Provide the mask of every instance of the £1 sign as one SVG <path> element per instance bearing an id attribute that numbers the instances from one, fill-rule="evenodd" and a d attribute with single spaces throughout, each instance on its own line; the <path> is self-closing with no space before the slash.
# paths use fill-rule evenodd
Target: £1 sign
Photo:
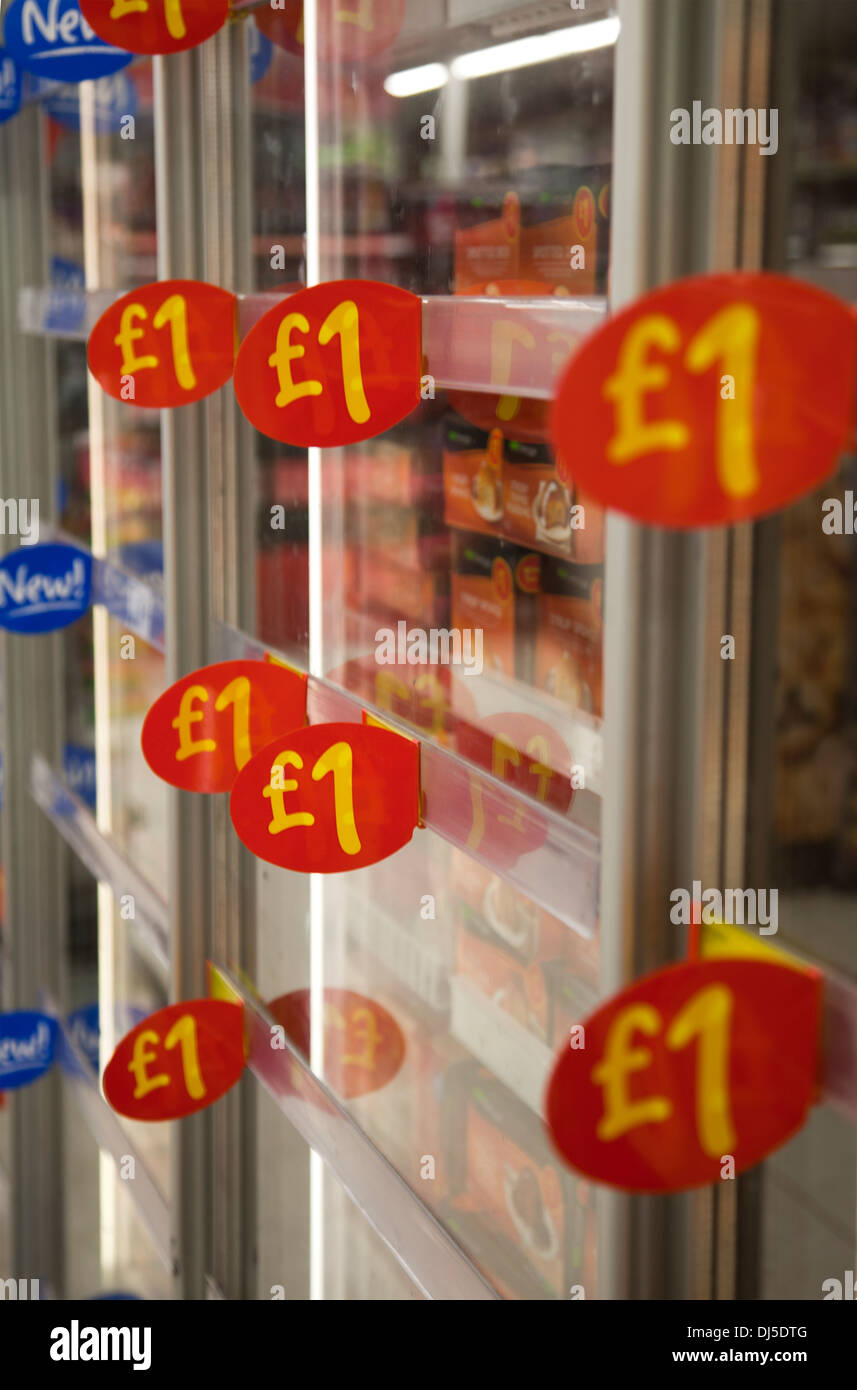
<path id="1" fill-rule="evenodd" d="M 239 405 L 249 421 L 264 434 L 297 447 L 333 447 L 354 443 L 383 433 L 409 414 L 420 401 L 421 337 L 421 299 L 394 286 L 371 281 L 343 279 L 299 291 L 265 314 L 243 340 L 235 364 L 234 386 Z"/>
<path id="2" fill-rule="evenodd" d="M 582 1024 L 582 1046 L 573 1039 L 557 1061 L 547 1090 L 546 1117 L 553 1142 L 569 1164 L 587 1177 L 627 1190 L 642 1192 L 680 1191 L 734 1176 L 755 1164 L 797 1132 L 816 1097 L 819 1056 L 821 977 L 818 972 L 752 959 L 712 959 L 682 963 L 653 973 L 603 1005 Z"/>
<path id="3" fill-rule="evenodd" d="M 551 439 L 578 485 L 599 502 L 643 522 L 683 528 L 738 522 L 771 513 L 812 490 L 832 471 L 853 429 L 857 372 L 857 318 L 848 305 L 826 292 L 783 276 L 764 273 L 709 274 L 678 282 L 642 297 L 587 338 L 560 378 L 551 418 Z"/>

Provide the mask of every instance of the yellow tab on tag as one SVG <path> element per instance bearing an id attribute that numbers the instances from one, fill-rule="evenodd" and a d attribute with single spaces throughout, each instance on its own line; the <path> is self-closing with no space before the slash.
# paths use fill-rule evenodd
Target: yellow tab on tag
<path id="1" fill-rule="evenodd" d="M 217 965 L 211 961 L 207 961 L 207 985 L 209 998 L 237 1004 L 243 1006 L 243 1000 L 241 996 L 226 979 Z M 249 994 L 258 999 L 259 995 L 242 970 L 235 970 L 240 980 L 247 988 Z M 245 1058 L 249 1056 L 250 1049 L 248 1023 L 246 1011 L 244 1017 L 244 1050 Z"/>
<path id="2" fill-rule="evenodd" d="M 239 1004 L 243 1003 L 241 997 L 227 981 L 217 966 L 213 962 L 207 961 L 207 976 L 208 996 L 211 998 Z"/>
<path id="3" fill-rule="evenodd" d="M 802 971 L 810 971 L 811 967 L 797 957 L 767 942 L 763 942 L 750 932 L 728 923 L 700 923 L 699 956 L 704 959 L 719 958 L 750 958 L 761 959 Z"/>
<path id="4" fill-rule="evenodd" d="M 362 713 L 362 723 L 366 726 L 372 726 L 381 728 L 395 735 L 412 743 L 417 747 L 418 755 L 420 751 L 420 740 L 403 732 L 385 721 L 373 715 L 364 709 Z M 424 828 L 424 823 L 422 816 L 422 795 L 421 780 L 418 779 L 417 827 Z"/>
<path id="5" fill-rule="evenodd" d="M 264 658 L 265 662 L 276 665 L 285 669 L 304 680 L 307 680 L 307 674 L 295 666 L 275 656 L 270 651 L 265 651 Z"/>

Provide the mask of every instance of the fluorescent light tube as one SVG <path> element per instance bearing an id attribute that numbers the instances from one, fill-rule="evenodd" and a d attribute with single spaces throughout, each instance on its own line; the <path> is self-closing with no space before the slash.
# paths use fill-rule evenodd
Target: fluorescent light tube
<path id="1" fill-rule="evenodd" d="M 620 20 L 614 17 L 520 39 L 461 55 L 452 60 L 450 67 L 453 76 L 462 79 L 471 79 L 610 46 L 616 42 L 620 28 Z"/>
<path id="2" fill-rule="evenodd" d="M 397 97 L 405 97 L 443 87 L 448 81 L 450 70 L 442 63 L 432 63 L 390 74 L 384 81 L 384 89 L 391 95 Z"/>

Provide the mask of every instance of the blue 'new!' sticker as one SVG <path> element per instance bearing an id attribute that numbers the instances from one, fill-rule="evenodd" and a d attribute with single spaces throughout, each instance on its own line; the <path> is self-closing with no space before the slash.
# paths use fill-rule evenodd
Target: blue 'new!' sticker
<path id="1" fill-rule="evenodd" d="M 74 622 L 86 612 L 90 604 L 92 581 L 92 557 L 86 552 L 65 544 L 52 542 L 14 550 L 0 561 L 0 626 L 17 633 L 32 634 L 58 630 Z"/>
<path id="2" fill-rule="evenodd" d="M 50 1068 L 54 1060 L 57 1034 L 57 1022 L 49 1016 L 34 1011 L 21 1011 L 0 1016 L 0 1090 L 16 1089 L 34 1082 Z"/>
<path id="3" fill-rule="evenodd" d="M 22 98 L 22 83 L 20 71 L 14 59 L 0 46 L 0 125 L 15 116 L 20 109 Z"/>
<path id="4" fill-rule="evenodd" d="M 64 82 L 76 82 L 104 77 L 131 63 L 133 54 L 106 43 L 93 30 L 80 12 L 78 0 L 14 0 L 5 15 L 4 42 L 13 59 L 24 69 L 37 75 Z"/>

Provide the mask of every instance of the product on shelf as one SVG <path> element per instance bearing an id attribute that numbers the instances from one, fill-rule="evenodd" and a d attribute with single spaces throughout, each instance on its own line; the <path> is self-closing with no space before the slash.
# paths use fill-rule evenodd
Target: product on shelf
<path id="1" fill-rule="evenodd" d="M 464 905 L 459 905 L 458 914 L 459 922 L 456 939 L 456 973 L 471 982 L 496 1005 L 514 1018 L 518 1023 L 545 1043 L 549 1041 L 550 1018 L 548 989 L 543 964 L 539 961 L 525 967 L 512 955 L 496 944 L 477 916 L 470 913 Z"/>
<path id="2" fill-rule="evenodd" d="M 451 615 L 452 626 L 460 630 L 468 629 L 482 631 L 484 669 L 527 680 L 531 679 L 541 556 L 524 551 L 508 542 L 477 534 L 459 532 L 454 534 Z"/>
<path id="3" fill-rule="evenodd" d="M 459 292 L 486 281 L 514 279 L 518 277 L 520 229 L 520 204 L 517 195 L 510 191 L 504 195 L 499 209 L 486 207 L 484 199 L 469 199 L 459 206 L 458 217 L 459 225 L 455 232 L 455 291 Z M 493 210 L 499 214 L 492 217 L 485 214 Z"/>
<path id="4" fill-rule="evenodd" d="M 556 1298 L 567 1298 L 573 1285 L 582 1285 L 588 1298 L 595 1295 L 595 1221 L 593 1187 L 569 1174 L 548 1144 L 536 1115 L 486 1072 L 471 1081 L 464 1072 L 458 1081 L 467 1091 L 454 1102 L 453 1117 L 460 1127 L 451 1134 L 451 1207 L 462 1216 L 472 1256 L 490 1278 L 499 1278 L 518 1297 L 543 1297 L 548 1289 Z M 522 1255 L 534 1279 L 528 1279 L 520 1265 Z M 540 1284 L 542 1294 L 525 1291 Z M 487 1242 L 481 1238 L 487 1230 L 493 1235 Z"/>
<path id="5" fill-rule="evenodd" d="M 503 514 L 503 435 L 499 429 L 486 432 L 451 412 L 444 426 L 443 470 L 445 507 L 445 520 L 449 525 L 498 535 Z"/>
<path id="6" fill-rule="evenodd" d="M 573 710 L 580 710 L 600 717 L 602 713 L 602 616 L 603 572 L 600 566 L 581 566 L 553 558 L 545 558 L 542 565 L 542 590 L 539 595 L 534 680 L 539 688 L 548 691 Z"/>
<path id="7" fill-rule="evenodd" d="M 528 898 L 467 854 L 457 849 L 452 852 L 451 873 L 451 886 L 457 900 L 459 919 L 468 929 L 503 950 L 515 960 L 524 966 L 562 956 L 569 928 L 542 910 Z"/>
<path id="8" fill-rule="evenodd" d="M 503 508 L 502 531 L 512 539 L 542 549 L 558 549 L 571 554 L 576 516 L 573 512 L 571 494 L 557 475 L 551 450 L 545 444 L 507 439 L 503 448 Z"/>

